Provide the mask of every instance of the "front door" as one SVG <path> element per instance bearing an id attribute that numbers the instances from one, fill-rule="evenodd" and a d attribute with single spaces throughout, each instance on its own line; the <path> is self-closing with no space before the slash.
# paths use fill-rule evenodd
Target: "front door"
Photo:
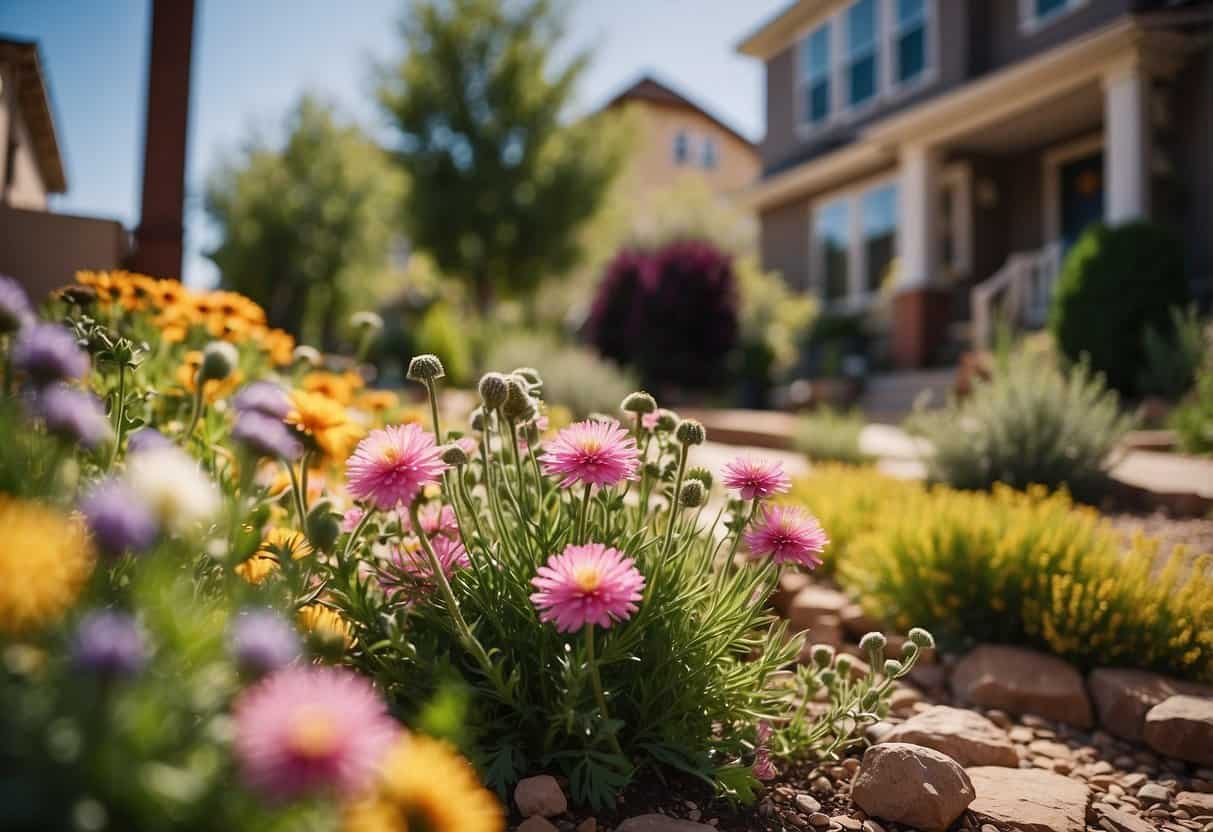
<path id="1" fill-rule="evenodd" d="M 1104 205 L 1103 154 L 1098 152 L 1089 156 L 1072 160 L 1061 165 L 1059 173 L 1060 197 L 1061 240 L 1063 252 L 1070 249 L 1090 223 L 1102 221 Z"/>

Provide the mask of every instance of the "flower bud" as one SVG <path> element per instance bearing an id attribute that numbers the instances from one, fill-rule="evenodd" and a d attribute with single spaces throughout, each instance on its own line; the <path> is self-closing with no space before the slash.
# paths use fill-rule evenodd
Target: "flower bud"
<path id="1" fill-rule="evenodd" d="M 534 417 L 536 409 L 533 401 L 520 379 L 515 377 L 510 377 L 507 381 L 507 393 L 505 401 L 501 407 L 502 414 L 508 421 L 517 423 Z"/>
<path id="2" fill-rule="evenodd" d="M 350 324 L 351 328 L 365 335 L 381 332 L 384 327 L 384 322 L 381 316 L 374 312 L 370 311 L 361 311 L 352 315 L 350 319 Z"/>
<path id="3" fill-rule="evenodd" d="M 909 640 L 920 648 L 927 649 L 935 647 L 935 641 L 931 633 L 922 628 L 916 627 L 911 629 L 908 634 Z"/>
<path id="4" fill-rule="evenodd" d="M 308 345 L 299 345 L 293 350 L 292 357 L 295 362 L 303 363 L 315 368 L 320 367 L 323 362 L 323 359 L 319 351 Z"/>
<path id="5" fill-rule="evenodd" d="M 707 494 L 701 482 L 697 480 L 690 480 L 683 483 L 679 498 L 679 503 L 686 508 L 697 508 L 705 503 Z"/>
<path id="6" fill-rule="evenodd" d="M 486 423 L 486 414 L 483 408 L 476 408 L 471 412 L 469 419 L 471 427 L 477 431 L 484 431 Z"/>
<path id="7" fill-rule="evenodd" d="M 836 659 L 835 666 L 836 670 L 841 674 L 845 676 L 849 674 L 853 666 L 853 658 L 847 654 L 839 654 Z"/>
<path id="8" fill-rule="evenodd" d="M 703 484 L 705 492 L 710 492 L 714 481 L 714 477 L 710 470 L 702 467 L 695 467 L 688 470 L 685 475 L 688 480 L 697 480 Z"/>
<path id="9" fill-rule="evenodd" d="M 529 367 L 520 367 L 514 369 L 511 374 L 520 377 L 525 380 L 528 386 L 535 387 L 541 387 L 543 382 L 539 372 L 535 368 Z"/>
<path id="10" fill-rule="evenodd" d="M 636 391 L 625 397 L 621 404 L 621 409 L 626 412 L 640 414 L 646 414 L 654 412 L 657 408 L 657 404 L 653 396 L 644 391 Z"/>
<path id="11" fill-rule="evenodd" d="M 884 662 L 883 670 L 884 674 L 889 677 L 896 677 L 902 672 L 903 666 L 899 661 L 893 659 L 889 659 Z"/>
<path id="12" fill-rule="evenodd" d="M 678 414 L 673 411 L 666 409 L 660 409 L 656 411 L 657 418 L 655 427 L 656 431 L 667 433 L 673 431 L 677 425 L 679 419 Z"/>
<path id="13" fill-rule="evenodd" d="M 912 642 L 906 641 L 902 647 L 902 659 L 903 663 L 908 663 L 917 657 L 919 650 L 918 646 Z"/>
<path id="14" fill-rule="evenodd" d="M 865 652 L 869 653 L 876 650 L 883 650 L 887 645 L 887 639 L 882 633 L 874 631 L 866 634 L 862 637 L 859 643 L 859 648 Z"/>
<path id="15" fill-rule="evenodd" d="M 813 647 L 811 656 L 814 664 L 821 668 L 825 668 L 829 666 L 833 659 L 834 655 L 834 649 L 831 645 L 825 644 L 818 644 Z"/>
<path id="16" fill-rule="evenodd" d="M 819 676 L 821 683 L 827 687 L 832 686 L 837 681 L 838 675 L 833 669 L 827 668 L 822 670 Z"/>
<path id="17" fill-rule="evenodd" d="M 340 533 L 340 517 L 332 511 L 331 504 L 326 500 L 321 500 L 308 512 L 306 523 L 306 531 L 308 540 L 318 551 L 327 552 L 331 550 Z"/>
<path id="18" fill-rule="evenodd" d="M 445 447 L 442 452 L 441 458 L 444 463 L 453 467 L 460 467 L 467 464 L 469 460 L 468 456 L 462 447 L 456 444 L 452 444 Z"/>
<path id="19" fill-rule="evenodd" d="M 237 349 L 230 343 L 223 341 L 212 341 L 204 348 L 202 360 L 199 371 L 199 382 L 226 379 L 235 369 L 239 362 L 239 355 Z"/>
<path id="20" fill-rule="evenodd" d="M 675 436 L 680 443 L 685 446 L 692 446 L 702 444 L 706 439 L 706 431 L 703 425 L 695 419 L 685 419 L 677 424 L 675 431 Z"/>
<path id="21" fill-rule="evenodd" d="M 407 372 L 407 378 L 411 380 L 425 383 L 445 377 L 444 368 L 439 358 L 432 354 L 423 354 L 412 357 Z"/>
<path id="22" fill-rule="evenodd" d="M 506 400 L 507 394 L 507 378 L 500 373 L 488 372 L 481 378 L 478 388 L 484 407 L 491 410 L 502 406 Z"/>
<path id="23" fill-rule="evenodd" d="M 861 708 L 865 711 L 871 712 L 879 704 L 880 696 L 878 689 L 872 688 L 865 692 L 861 700 Z"/>

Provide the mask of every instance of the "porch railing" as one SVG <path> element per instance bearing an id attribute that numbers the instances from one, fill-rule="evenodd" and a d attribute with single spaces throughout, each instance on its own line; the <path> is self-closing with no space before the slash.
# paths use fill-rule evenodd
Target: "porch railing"
<path id="1" fill-rule="evenodd" d="M 972 290 L 970 298 L 973 326 L 973 346 L 978 349 L 988 348 L 992 343 L 997 322 L 1004 323 L 1013 332 L 1042 327 L 1046 322 L 1053 291 L 1061 266 L 1061 243 L 1052 243 L 1037 251 L 1021 252 L 1011 255 L 1000 270 Z"/>

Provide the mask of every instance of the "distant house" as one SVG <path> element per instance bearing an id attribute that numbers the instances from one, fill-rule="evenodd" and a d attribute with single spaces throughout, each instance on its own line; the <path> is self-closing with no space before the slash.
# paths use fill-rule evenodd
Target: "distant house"
<path id="1" fill-rule="evenodd" d="M 767 133 L 760 147 L 762 174 L 746 198 L 759 216 L 763 265 L 780 270 L 793 285 L 820 295 L 827 311 L 863 311 L 880 297 L 890 298 L 889 333 L 892 358 L 901 366 L 920 366 L 940 359 L 951 340 L 988 339 L 996 308 L 1023 325 L 1041 324 L 1062 255 L 1089 223 L 1151 218 L 1173 223 L 1185 230 L 1186 262 L 1195 283 L 1213 277 L 1213 2 L 1197 0 L 798 0 L 742 40 L 738 51 L 765 62 Z"/>
<path id="2" fill-rule="evenodd" d="M 605 111 L 626 107 L 638 115 L 640 134 L 637 147 L 627 169 L 621 174 L 630 187 L 642 192 L 650 192 L 670 187 L 682 177 L 691 174 L 700 177 L 719 195 L 732 197 L 756 181 L 760 168 L 758 151 L 750 141 L 727 124 L 667 85 L 646 75 L 609 100 L 601 109 Z"/>
<path id="3" fill-rule="evenodd" d="M 11 275 L 24 283 L 34 298 L 39 299 L 52 289 L 70 282 L 77 268 L 113 268 L 120 265 L 128 250 L 128 236 L 119 222 L 49 213 L 49 195 L 66 193 L 67 181 L 57 138 L 53 113 L 37 44 L 30 42 L 0 38 L 0 273 Z"/>

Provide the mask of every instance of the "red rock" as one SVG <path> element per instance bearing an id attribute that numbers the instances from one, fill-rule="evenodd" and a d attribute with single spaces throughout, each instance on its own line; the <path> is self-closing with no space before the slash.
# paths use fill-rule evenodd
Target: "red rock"
<path id="1" fill-rule="evenodd" d="M 655 813 L 634 817 L 626 820 L 617 827 L 616 832 L 716 832 L 716 828 L 706 824 L 673 818 Z"/>
<path id="2" fill-rule="evenodd" d="M 964 702 L 1021 714 L 1031 714 L 1085 728 L 1092 725 L 1091 707 L 1080 673 L 1069 664 L 1054 656 L 1018 647 L 983 645 L 973 650 L 956 664 L 951 676 L 951 687 L 958 699 Z"/>
<path id="3" fill-rule="evenodd" d="M 525 778 L 518 783 L 515 789 L 514 798 L 519 811 L 524 817 L 539 816 L 550 817 L 564 813 L 568 807 L 566 798 L 558 782 L 551 775 L 541 775 L 533 777 Z"/>
<path id="4" fill-rule="evenodd" d="M 539 815 L 535 815 L 526 819 L 517 828 L 517 832 L 558 832 L 558 828 L 545 818 Z"/>
<path id="5" fill-rule="evenodd" d="M 778 586 L 772 593 L 770 598 L 772 606 L 782 614 L 786 615 L 789 607 L 796 595 L 810 584 L 812 579 L 804 572 L 785 570 L 780 574 Z"/>
<path id="6" fill-rule="evenodd" d="M 1171 696 L 1181 694 L 1200 696 L 1213 696 L 1213 686 L 1202 685 L 1140 670 L 1120 668 L 1099 668 L 1088 675 L 1088 686 L 1102 727 L 1111 734 L 1133 741 L 1140 741 L 1147 712 Z"/>
<path id="7" fill-rule="evenodd" d="M 974 767 L 966 770 L 978 795 L 968 809 L 979 823 L 991 823 L 1002 829 L 1017 832 L 1084 832 L 1086 811 L 1090 795 L 1089 788 L 1080 781 L 1050 772 L 1034 769 L 1012 769 L 1000 767 Z"/>
<path id="8" fill-rule="evenodd" d="M 1141 817 L 1116 808 L 1100 805 L 1095 811 L 1099 818 L 1101 826 L 1110 832 L 1154 832 L 1155 826 Z"/>
<path id="9" fill-rule="evenodd" d="M 852 783 L 851 795 L 853 803 L 869 815 L 912 826 L 930 832 L 947 829 L 974 799 L 974 788 L 963 768 L 951 758 L 936 750 L 906 743 L 884 743 L 867 748 L 861 766 Z"/>
<path id="10" fill-rule="evenodd" d="M 810 584 L 798 592 L 789 605 L 787 612 L 791 630 L 795 632 L 809 630 L 812 641 L 819 642 L 825 640 L 813 632 L 823 618 L 828 616 L 829 626 L 838 630 L 839 635 L 838 644 L 842 641 L 841 621 L 838 614 L 850 603 L 842 592 L 818 585 Z"/>
<path id="11" fill-rule="evenodd" d="M 1143 737 L 1147 745 L 1160 754 L 1203 765 L 1213 765 L 1213 698 L 1180 695 L 1176 695 L 1155 706 L 1147 713 L 1143 731 Z"/>
<path id="12" fill-rule="evenodd" d="M 944 706 L 935 706 L 894 727 L 884 738 L 884 742 L 910 743 L 934 749 L 947 755 L 963 766 L 1018 766 L 1018 757 L 1015 748 L 1004 731 L 976 712 Z"/>
<path id="13" fill-rule="evenodd" d="M 1188 812 L 1194 816 L 1213 816 L 1213 793 L 1181 792 L 1176 797 L 1174 802 L 1178 808 Z"/>

